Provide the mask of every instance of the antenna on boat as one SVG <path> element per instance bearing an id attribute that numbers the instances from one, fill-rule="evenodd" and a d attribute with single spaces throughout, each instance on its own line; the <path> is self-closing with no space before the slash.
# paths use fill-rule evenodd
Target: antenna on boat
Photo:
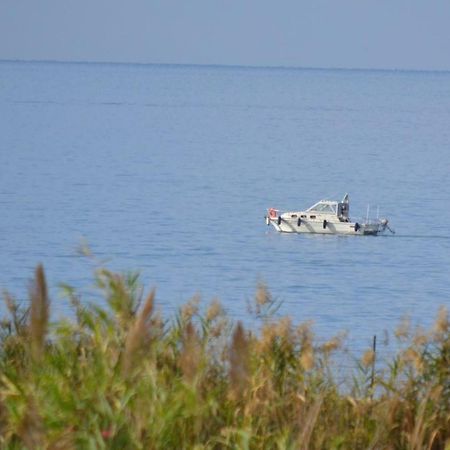
<path id="1" fill-rule="evenodd" d="M 366 223 L 370 222 L 369 221 L 369 216 L 370 206 L 368 203 L 367 210 L 366 219 Z"/>
<path id="2" fill-rule="evenodd" d="M 379 219 L 379 206 L 377 206 L 377 217 L 376 217 L 378 221 Z"/>

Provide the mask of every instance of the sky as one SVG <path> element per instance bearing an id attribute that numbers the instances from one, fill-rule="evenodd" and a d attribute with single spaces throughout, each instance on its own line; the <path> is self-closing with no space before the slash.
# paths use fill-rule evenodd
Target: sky
<path id="1" fill-rule="evenodd" d="M 391 69 L 418 70 L 450 70 L 450 0 L 161 0 L 0 0 L 0 60 L 43 60 L 227 65 Z"/>

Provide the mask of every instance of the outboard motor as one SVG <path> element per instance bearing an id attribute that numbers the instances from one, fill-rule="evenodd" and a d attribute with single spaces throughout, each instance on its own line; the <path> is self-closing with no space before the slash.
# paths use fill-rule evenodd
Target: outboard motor
<path id="1" fill-rule="evenodd" d="M 389 227 L 388 223 L 390 222 L 386 219 L 382 219 L 381 218 L 380 223 L 382 227 L 382 231 L 385 231 L 386 227 L 392 234 L 395 234 L 395 231 Z"/>

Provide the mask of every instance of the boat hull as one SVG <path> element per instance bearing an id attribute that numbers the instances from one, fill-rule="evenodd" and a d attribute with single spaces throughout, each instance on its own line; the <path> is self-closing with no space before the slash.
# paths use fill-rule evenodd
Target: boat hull
<path id="1" fill-rule="evenodd" d="M 298 219 L 294 219 L 282 218 L 281 220 L 275 219 L 269 219 L 268 221 L 277 231 L 285 233 L 304 233 L 342 235 L 377 235 L 381 230 L 380 224 L 360 224 L 349 222 L 329 222 L 328 220 L 324 226 L 324 221 L 302 220 L 299 225 Z"/>

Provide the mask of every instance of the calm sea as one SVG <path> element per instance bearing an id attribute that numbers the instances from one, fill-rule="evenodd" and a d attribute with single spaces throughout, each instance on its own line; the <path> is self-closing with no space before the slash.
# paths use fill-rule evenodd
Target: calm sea
<path id="1" fill-rule="evenodd" d="M 69 306 L 58 295 L 58 285 L 63 282 L 82 288 L 84 301 L 97 298 L 90 294 L 96 262 L 77 255 L 77 246 L 87 240 L 98 260 L 117 270 L 140 270 L 146 287 L 156 286 L 159 307 L 168 315 L 198 292 L 205 303 L 218 296 L 232 317 L 243 320 L 259 279 L 265 281 L 281 304 L 280 315 L 290 315 L 295 322 L 312 319 L 318 334 L 328 336 L 345 329 L 357 342 L 367 342 L 373 334 L 394 329 L 402 317 L 409 314 L 414 324 L 431 325 L 440 305 L 450 304 L 450 72 L 419 72 L 105 64 L 0 62 L 0 285 L 25 300 L 28 281 L 37 262 L 42 262 L 47 269 L 55 314 L 70 314 Z M 388 217 L 397 234 L 378 237 L 354 237 L 281 235 L 264 225 L 265 208 L 296 209 L 308 207 L 319 199 L 340 199 L 347 191 L 351 198 L 351 217 L 365 216 L 368 203 L 373 213 Z"/>

